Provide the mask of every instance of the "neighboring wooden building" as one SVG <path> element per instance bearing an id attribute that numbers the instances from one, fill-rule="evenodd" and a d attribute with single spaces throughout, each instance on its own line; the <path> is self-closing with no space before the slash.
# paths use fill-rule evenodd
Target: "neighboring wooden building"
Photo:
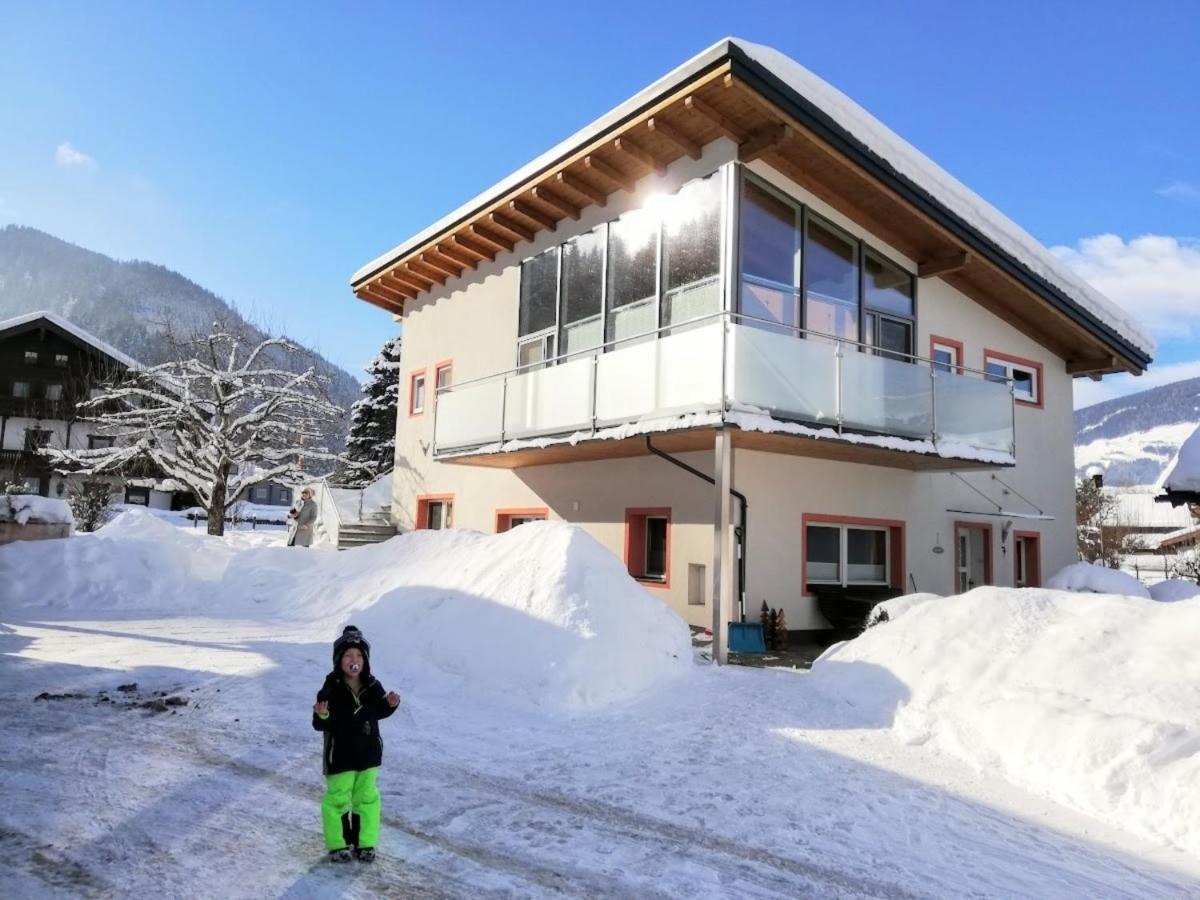
<path id="1" fill-rule="evenodd" d="M 1075 559 L 1072 378 L 1146 369 L 1153 339 L 1023 231 L 830 86 L 772 49 L 729 38 L 717 43 L 441 220 L 364 266 L 351 278 L 355 295 L 403 321 L 403 412 L 398 416 L 393 515 L 401 528 L 466 527 L 497 532 L 534 518 L 577 522 L 626 562 L 629 573 L 693 624 L 722 624 L 767 604 L 785 609 L 791 629 L 825 628 L 817 591 L 962 591 L 979 584 L 1034 584 Z"/>
<path id="2" fill-rule="evenodd" d="M 75 404 L 92 396 L 99 384 L 139 365 L 136 361 L 53 312 L 38 311 L 0 322 L 0 481 L 22 483 L 28 492 L 44 496 L 63 497 L 67 480 L 53 472 L 37 448 L 45 446 L 80 449 L 111 445 L 112 438 L 98 434 L 94 424 L 80 420 Z"/>

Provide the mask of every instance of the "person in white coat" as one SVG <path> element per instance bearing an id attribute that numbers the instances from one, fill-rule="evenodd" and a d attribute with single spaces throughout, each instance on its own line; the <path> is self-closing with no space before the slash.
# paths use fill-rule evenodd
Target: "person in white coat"
<path id="1" fill-rule="evenodd" d="M 301 493 L 301 503 L 298 508 L 289 511 L 288 516 L 294 520 L 294 534 L 288 545 L 306 547 L 311 546 L 318 513 L 311 489 L 305 488 Z"/>

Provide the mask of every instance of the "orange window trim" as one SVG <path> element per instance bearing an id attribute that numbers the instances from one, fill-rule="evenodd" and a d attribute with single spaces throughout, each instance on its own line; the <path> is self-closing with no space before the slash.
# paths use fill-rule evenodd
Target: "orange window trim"
<path id="1" fill-rule="evenodd" d="M 954 524 L 954 549 L 951 596 L 958 593 L 958 572 L 962 563 L 959 552 L 958 532 L 960 528 L 965 529 L 977 529 L 984 532 L 984 545 L 985 549 L 984 564 L 984 572 L 985 584 L 990 585 L 994 584 L 993 571 L 992 524 L 957 520 Z"/>
<path id="2" fill-rule="evenodd" d="M 435 364 L 434 369 L 433 389 L 435 399 L 438 383 L 438 379 L 440 374 L 443 369 L 450 370 L 452 382 L 453 366 L 453 359 L 447 359 Z"/>
<path id="3" fill-rule="evenodd" d="M 628 572 L 640 583 L 648 587 L 670 589 L 672 554 L 672 520 L 670 507 L 656 507 L 654 508 L 626 508 L 625 513 L 625 525 L 624 556 Z M 664 564 L 665 576 L 663 580 L 645 578 L 645 522 L 647 517 L 664 517 L 666 521 L 666 543 Z"/>
<path id="4" fill-rule="evenodd" d="M 511 527 L 511 520 L 515 517 L 536 517 L 544 520 L 548 519 L 549 510 L 544 506 L 539 508 L 513 508 L 497 509 L 495 515 L 495 533 L 502 533 L 508 531 Z"/>
<path id="5" fill-rule="evenodd" d="M 847 525 L 851 526 L 860 525 L 887 528 L 889 533 L 889 587 L 904 590 L 906 575 L 906 522 L 898 520 L 830 514 L 803 513 L 801 519 L 801 598 L 814 596 L 807 592 L 807 525 L 814 524 Z"/>
<path id="6" fill-rule="evenodd" d="M 935 356 L 935 344 L 940 344 L 944 346 L 954 348 L 957 355 L 957 361 L 955 368 L 958 373 L 962 374 L 965 363 L 965 350 L 963 342 L 939 335 L 931 334 L 929 346 L 929 357 L 932 362 Z"/>
<path id="7" fill-rule="evenodd" d="M 1029 359 L 998 351 L 985 348 L 983 355 L 983 368 L 985 372 L 989 359 L 1016 364 L 1036 371 L 1037 387 L 1037 402 L 1032 402 L 1019 399 L 1015 401 L 1018 405 L 1040 409 L 1044 409 L 1045 403 L 1045 390 L 1044 367 L 1042 363 Z"/>
<path id="8" fill-rule="evenodd" d="M 416 498 L 417 502 L 416 514 L 414 518 L 415 528 L 419 530 L 428 528 L 429 504 L 433 502 L 448 502 L 451 506 L 451 516 L 450 527 L 453 527 L 454 512 L 453 505 L 455 496 L 452 492 L 442 494 L 434 494 L 420 495 Z"/>
<path id="9" fill-rule="evenodd" d="M 408 383 L 408 413 L 409 417 L 414 417 L 423 415 L 424 409 L 428 404 L 429 388 L 428 380 L 426 377 L 424 388 L 425 396 L 421 410 L 415 412 L 414 405 L 414 391 L 416 378 L 419 376 L 425 376 L 427 370 L 423 368 L 410 371 Z"/>
<path id="10" fill-rule="evenodd" d="M 1013 551 L 1014 569 L 1014 586 L 1018 579 L 1019 571 L 1017 567 L 1018 557 L 1015 548 L 1015 541 L 1026 538 L 1030 543 L 1033 551 L 1027 559 L 1028 582 L 1027 587 L 1041 587 L 1041 536 L 1039 531 L 1018 531 L 1014 530 L 1013 535 L 1014 547 Z"/>

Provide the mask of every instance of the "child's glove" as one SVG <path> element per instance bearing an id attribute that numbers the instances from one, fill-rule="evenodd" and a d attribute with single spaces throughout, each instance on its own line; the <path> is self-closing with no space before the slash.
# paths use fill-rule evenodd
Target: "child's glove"
<path id="1" fill-rule="evenodd" d="M 318 717 L 323 719 L 329 717 L 328 702 L 326 701 L 317 701 L 313 707 L 313 711 Z"/>
<path id="2" fill-rule="evenodd" d="M 396 708 L 400 703 L 401 699 L 399 694 L 395 691 L 387 692 L 386 699 L 387 702 L 392 708 Z"/>

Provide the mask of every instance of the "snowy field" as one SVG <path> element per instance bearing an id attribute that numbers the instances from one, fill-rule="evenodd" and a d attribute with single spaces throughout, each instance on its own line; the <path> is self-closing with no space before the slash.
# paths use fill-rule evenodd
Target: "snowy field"
<path id="1" fill-rule="evenodd" d="M 683 621 L 626 578 L 621 564 L 578 529 L 534 523 L 497 536 L 427 531 L 344 553 L 284 548 L 280 532 L 240 532 L 220 540 L 134 511 L 97 534 L 0 549 L 0 881 L 3 897 L 955 897 L 1200 897 L 1200 664 L 1186 647 L 1200 625 L 1200 598 L 1158 604 L 1143 598 L 987 589 L 949 600 L 915 597 L 894 605 L 891 620 L 827 654 L 810 673 L 712 667 L 694 660 Z M 372 670 L 405 698 L 398 714 L 384 723 L 383 835 L 376 865 L 329 866 L 319 832 L 320 736 L 309 727 L 312 699 L 330 665 L 331 640 L 348 621 L 360 626 L 372 644 Z"/>

